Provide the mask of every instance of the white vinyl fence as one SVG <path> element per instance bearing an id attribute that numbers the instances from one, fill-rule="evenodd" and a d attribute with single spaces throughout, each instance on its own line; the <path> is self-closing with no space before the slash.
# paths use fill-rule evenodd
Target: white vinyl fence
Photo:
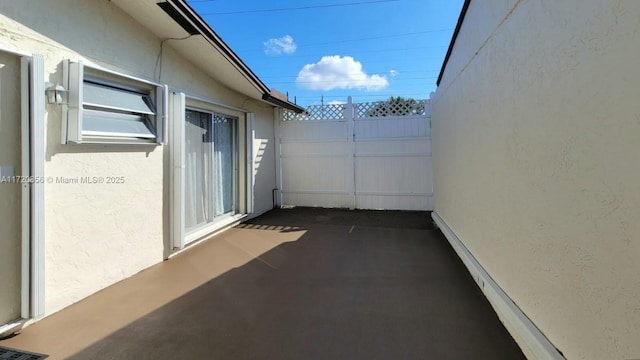
<path id="1" fill-rule="evenodd" d="M 353 104 L 350 97 L 346 104 L 340 104 L 308 107 L 306 114 L 284 113 L 276 128 L 278 181 L 276 203 L 280 205 L 368 209 L 403 210 L 432 210 L 432 168 L 430 126 L 430 105 L 428 100 L 392 101 Z"/>

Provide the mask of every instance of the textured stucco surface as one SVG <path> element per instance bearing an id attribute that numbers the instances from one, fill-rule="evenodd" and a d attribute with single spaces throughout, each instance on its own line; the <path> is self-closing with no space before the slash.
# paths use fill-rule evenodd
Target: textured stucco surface
<path id="1" fill-rule="evenodd" d="M 50 314 L 103 288 L 163 260 L 168 254 L 168 200 L 169 188 L 168 147 L 94 146 L 61 145 L 61 108 L 47 104 L 45 176 L 69 178 L 120 176 L 125 179 L 125 184 L 67 184 L 54 182 L 45 186 L 45 239 L 46 313 Z M 137 77 L 165 83 L 172 89 L 230 106 L 256 112 L 257 136 L 272 141 L 272 109 L 224 87 L 195 67 L 174 51 L 169 40 L 160 53 L 161 41 L 110 1 L 57 0 L 55 6 L 43 1 L 15 1 L 0 0 L 0 48 L 28 54 L 42 54 L 45 60 L 45 79 L 53 83 L 62 83 L 62 63 L 64 59 L 78 60 Z M 270 190 L 275 182 L 271 174 L 257 176 L 258 192 L 269 187 L 269 195 L 259 196 L 256 210 L 271 209 Z M 267 158 L 261 166 L 266 169 L 273 168 L 273 158 Z"/>
<path id="2" fill-rule="evenodd" d="M 640 253 L 640 186 L 640 167 L 636 158 L 640 141 L 640 110 L 637 99 L 637 86 L 640 82 L 637 59 L 640 54 L 640 1 L 588 1 L 574 2 L 509 1 L 494 8 L 486 8 L 484 2 L 472 1 L 439 88 L 432 98 L 435 209 L 495 280 L 560 351 L 569 359 L 607 359 L 640 358 L 640 264 L 637 260 Z"/>

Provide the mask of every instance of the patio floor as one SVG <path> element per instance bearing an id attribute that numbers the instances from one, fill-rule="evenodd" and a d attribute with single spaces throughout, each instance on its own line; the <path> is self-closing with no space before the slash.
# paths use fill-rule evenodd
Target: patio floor
<path id="1" fill-rule="evenodd" d="M 50 359 L 68 358 L 73 359 L 524 359 L 523 355 L 441 233 L 433 229 L 427 212 L 359 211 L 296 208 L 275 210 L 231 229 L 135 276 L 118 283 L 24 329 L 20 334 L 0 341 L 0 345 L 50 355 Z"/>

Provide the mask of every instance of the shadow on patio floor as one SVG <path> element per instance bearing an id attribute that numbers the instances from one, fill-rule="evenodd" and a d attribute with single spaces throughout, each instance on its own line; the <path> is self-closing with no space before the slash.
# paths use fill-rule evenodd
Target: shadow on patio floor
<path id="1" fill-rule="evenodd" d="M 308 209 L 273 210 L 209 241 L 222 241 L 250 252 L 260 245 L 246 246 L 248 239 L 256 243 L 297 233 L 296 239 L 284 241 L 240 266 L 231 269 L 138 318 L 124 323 L 120 328 L 97 340 L 79 347 L 70 359 L 446 359 L 520 359 L 524 357 L 442 235 L 431 228 L 428 213 L 400 212 L 380 212 Z M 14 338 L 26 337 L 22 349 L 49 353 L 44 343 L 27 349 L 29 333 L 39 331 L 37 323 Z M 169 273 L 174 260 L 207 250 L 204 243 L 164 263 Z M 68 332 L 82 331 L 74 328 L 62 328 L 50 336 L 64 343 Z M 217 263 L 222 255 L 212 251 L 201 266 Z M 127 296 L 145 297 L 145 293 L 141 291 Z M 118 315 L 106 312 L 100 316 L 109 317 Z M 89 302 L 100 293 L 82 301 Z M 162 282 L 162 275 L 155 280 Z"/>

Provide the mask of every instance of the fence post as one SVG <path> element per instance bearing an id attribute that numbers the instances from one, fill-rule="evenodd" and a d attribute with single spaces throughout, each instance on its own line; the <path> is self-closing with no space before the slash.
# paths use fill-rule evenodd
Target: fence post
<path id="1" fill-rule="evenodd" d="M 431 138 L 432 132 L 431 110 L 431 100 L 435 94 L 436 93 L 432 92 L 431 93 L 429 98 L 425 100 L 425 114 L 428 118 L 428 126 L 429 132 L 428 137 Z"/>
<path id="2" fill-rule="evenodd" d="M 282 207 L 282 192 L 283 188 L 282 179 L 282 161 L 281 138 L 281 123 L 284 119 L 284 110 L 278 108 L 274 108 L 274 144 L 276 175 L 276 186 L 273 202 L 274 202 L 273 207 Z"/>
<path id="3" fill-rule="evenodd" d="M 350 209 L 352 210 L 357 208 L 356 181 L 356 160 L 355 137 L 355 114 L 353 101 L 351 96 L 349 96 L 345 105 L 345 112 L 344 117 L 346 122 L 347 134 L 347 147 L 349 152 L 347 162 L 351 168 L 347 180 L 348 192 L 351 193 L 351 199 Z"/>

